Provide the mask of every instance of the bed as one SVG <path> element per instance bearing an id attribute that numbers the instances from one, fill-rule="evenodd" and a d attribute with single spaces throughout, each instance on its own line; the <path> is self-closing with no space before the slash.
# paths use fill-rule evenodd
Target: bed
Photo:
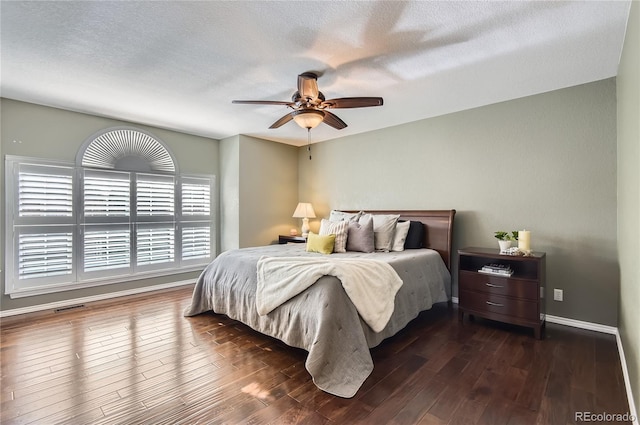
<path id="1" fill-rule="evenodd" d="M 373 214 L 400 214 L 400 220 L 423 222 L 425 226 L 423 249 L 410 249 L 400 252 L 378 252 L 372 253 L 350 252 L 325 255 L 305 252 L 304 244 L 273 245 L 233 250 L 222 253 L 208 265 L 196 282 L 191 304 L 184 312 L 185 316 L 192 316 L 209 311 L 226 315 L 247 325 L 259 332 L 278 339 L 291 346 L 301 348 L 308 352 L 305 366 L 317 387 L 326 392 L 344 398 L 352 398 L 373 370 L 373 362 L 369 350 L 402 329 L 422 311 L 430 309 L 434 303 L 451 301 L 451 256 L 454 210 L 423 210 L 417 211 L 379 210 L 366 212 Z M 362 318 L 337 277 L 324 275 L 306 289 L 289 299 L 267 314 L 259 315 L 256 307 L 257 277 L 260 259 L 273 259 L 278 257 L 292 259 L 298 258 L 369 259 L 385 262 L 393 268 L 402 281 L 393 301 L 393 312 L 385 326 L 376 333 Z"/>

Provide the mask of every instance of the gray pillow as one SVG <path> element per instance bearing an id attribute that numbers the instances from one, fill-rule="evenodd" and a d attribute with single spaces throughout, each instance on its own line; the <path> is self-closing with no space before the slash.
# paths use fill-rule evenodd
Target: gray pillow
<path id="1" fill-rule="evenodd" d="M 394 214 L 365 214 L 361 216 L 360 221 L 369 216 L 373 217 L 374 236 L 375 250 L 378 251 L 389 252 L 392 246 L 395 229 L 399 216 Z"/>
<path id="2" fill-rule="evenodd" d="M 348 225 L 348 234 L 346 247 L 347 251 L 354 251 L 370 253 L 375 251 L 374 239 L 373 222 L 372 216 L 367 219 L 362 219 L 358 222 L 350 221 Z"/>
<path id="3" fill-rule="evenodd" d="M 331 210 L 330 212 L 329 221 L 335 222 L 336 221 L 356 221 L 356 223 L 362 214 L 362 211 L 354 213 L 350 213 L 337 210 Z"/>

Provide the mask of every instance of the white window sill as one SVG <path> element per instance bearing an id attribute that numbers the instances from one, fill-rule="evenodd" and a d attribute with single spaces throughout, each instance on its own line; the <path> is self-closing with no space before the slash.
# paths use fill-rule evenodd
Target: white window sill
<path id="1" fill-rule="evenodd" d="M 33 288 L 27 288 L 19 289 L 7 294 L 13 299 L 61 292 L 65 291 L 81 289 L 112 284 L 139 280 L 156 277 L 167 276 L 196 271 L 202 271 L 207 264 L 195 265 L 177 269 L 173 269 L 144 273 L 140 273 L 133 275 L 126 275 L 110 278 L 103 278 L 63 284 L 58 284 L 47 286 L 40 286 Z"/>

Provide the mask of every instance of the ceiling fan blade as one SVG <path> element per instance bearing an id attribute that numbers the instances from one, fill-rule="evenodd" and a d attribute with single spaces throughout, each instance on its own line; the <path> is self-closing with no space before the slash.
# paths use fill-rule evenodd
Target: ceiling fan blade
<path id="1" fill-rule="evenodd" d="M 268 105 L 276 105 L 293 106 L 294 104 L 295 103 L 284 101 L 275 101 L 263 100 L 265 101 L 257 100 L 233 100 L 232 103 L 235 104 L 247 104 Z"/>
<path id="2" fill-rule="evenodd" d="M 328 108 L 353 108 L 368 107 L 379 106 L 383 105 L 383 98 L 379 97 L 351 97 L 347 98 L 342 98 L 330 99 L 322 102 L 321 106 Z"/>
<path id="3" fill-rule="evenodd" d="M 318 96 L 319 91 L 317 84 L 317 75 L 310 72 L 299 74 L 298 79 L 298 91 L 302 99 L 308 99 L 315 100 Z"/>
<path id="4" fill-rule="evenodd" d="M 344 128 L 347 127 L 347 124 L 334 114 L 328 111 L 323 111 L 325 115 L 323 122 L 332 127 L 339 130 Z"/>
<path id="5" fill-rule="evenodd" d="M 272 129 L 278 128 L 283 125 L 292 120 L 293 119 L 293 115 L 294 114 L 290 113 L 282 117 L 271 125 L 269 128 Z"/>

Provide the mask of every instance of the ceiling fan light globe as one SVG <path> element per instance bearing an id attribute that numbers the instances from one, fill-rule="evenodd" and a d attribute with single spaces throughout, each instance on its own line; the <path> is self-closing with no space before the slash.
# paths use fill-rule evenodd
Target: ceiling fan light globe
<path id="1" fill-rule="evenodd" d="M 317 110 L 301 110 L 293 112 L 293 118 L 296 123 L 301 127 L 307 129 L 311 129 L 317 127 L 324 119 L 325 115 L 323 111 Z"/>

